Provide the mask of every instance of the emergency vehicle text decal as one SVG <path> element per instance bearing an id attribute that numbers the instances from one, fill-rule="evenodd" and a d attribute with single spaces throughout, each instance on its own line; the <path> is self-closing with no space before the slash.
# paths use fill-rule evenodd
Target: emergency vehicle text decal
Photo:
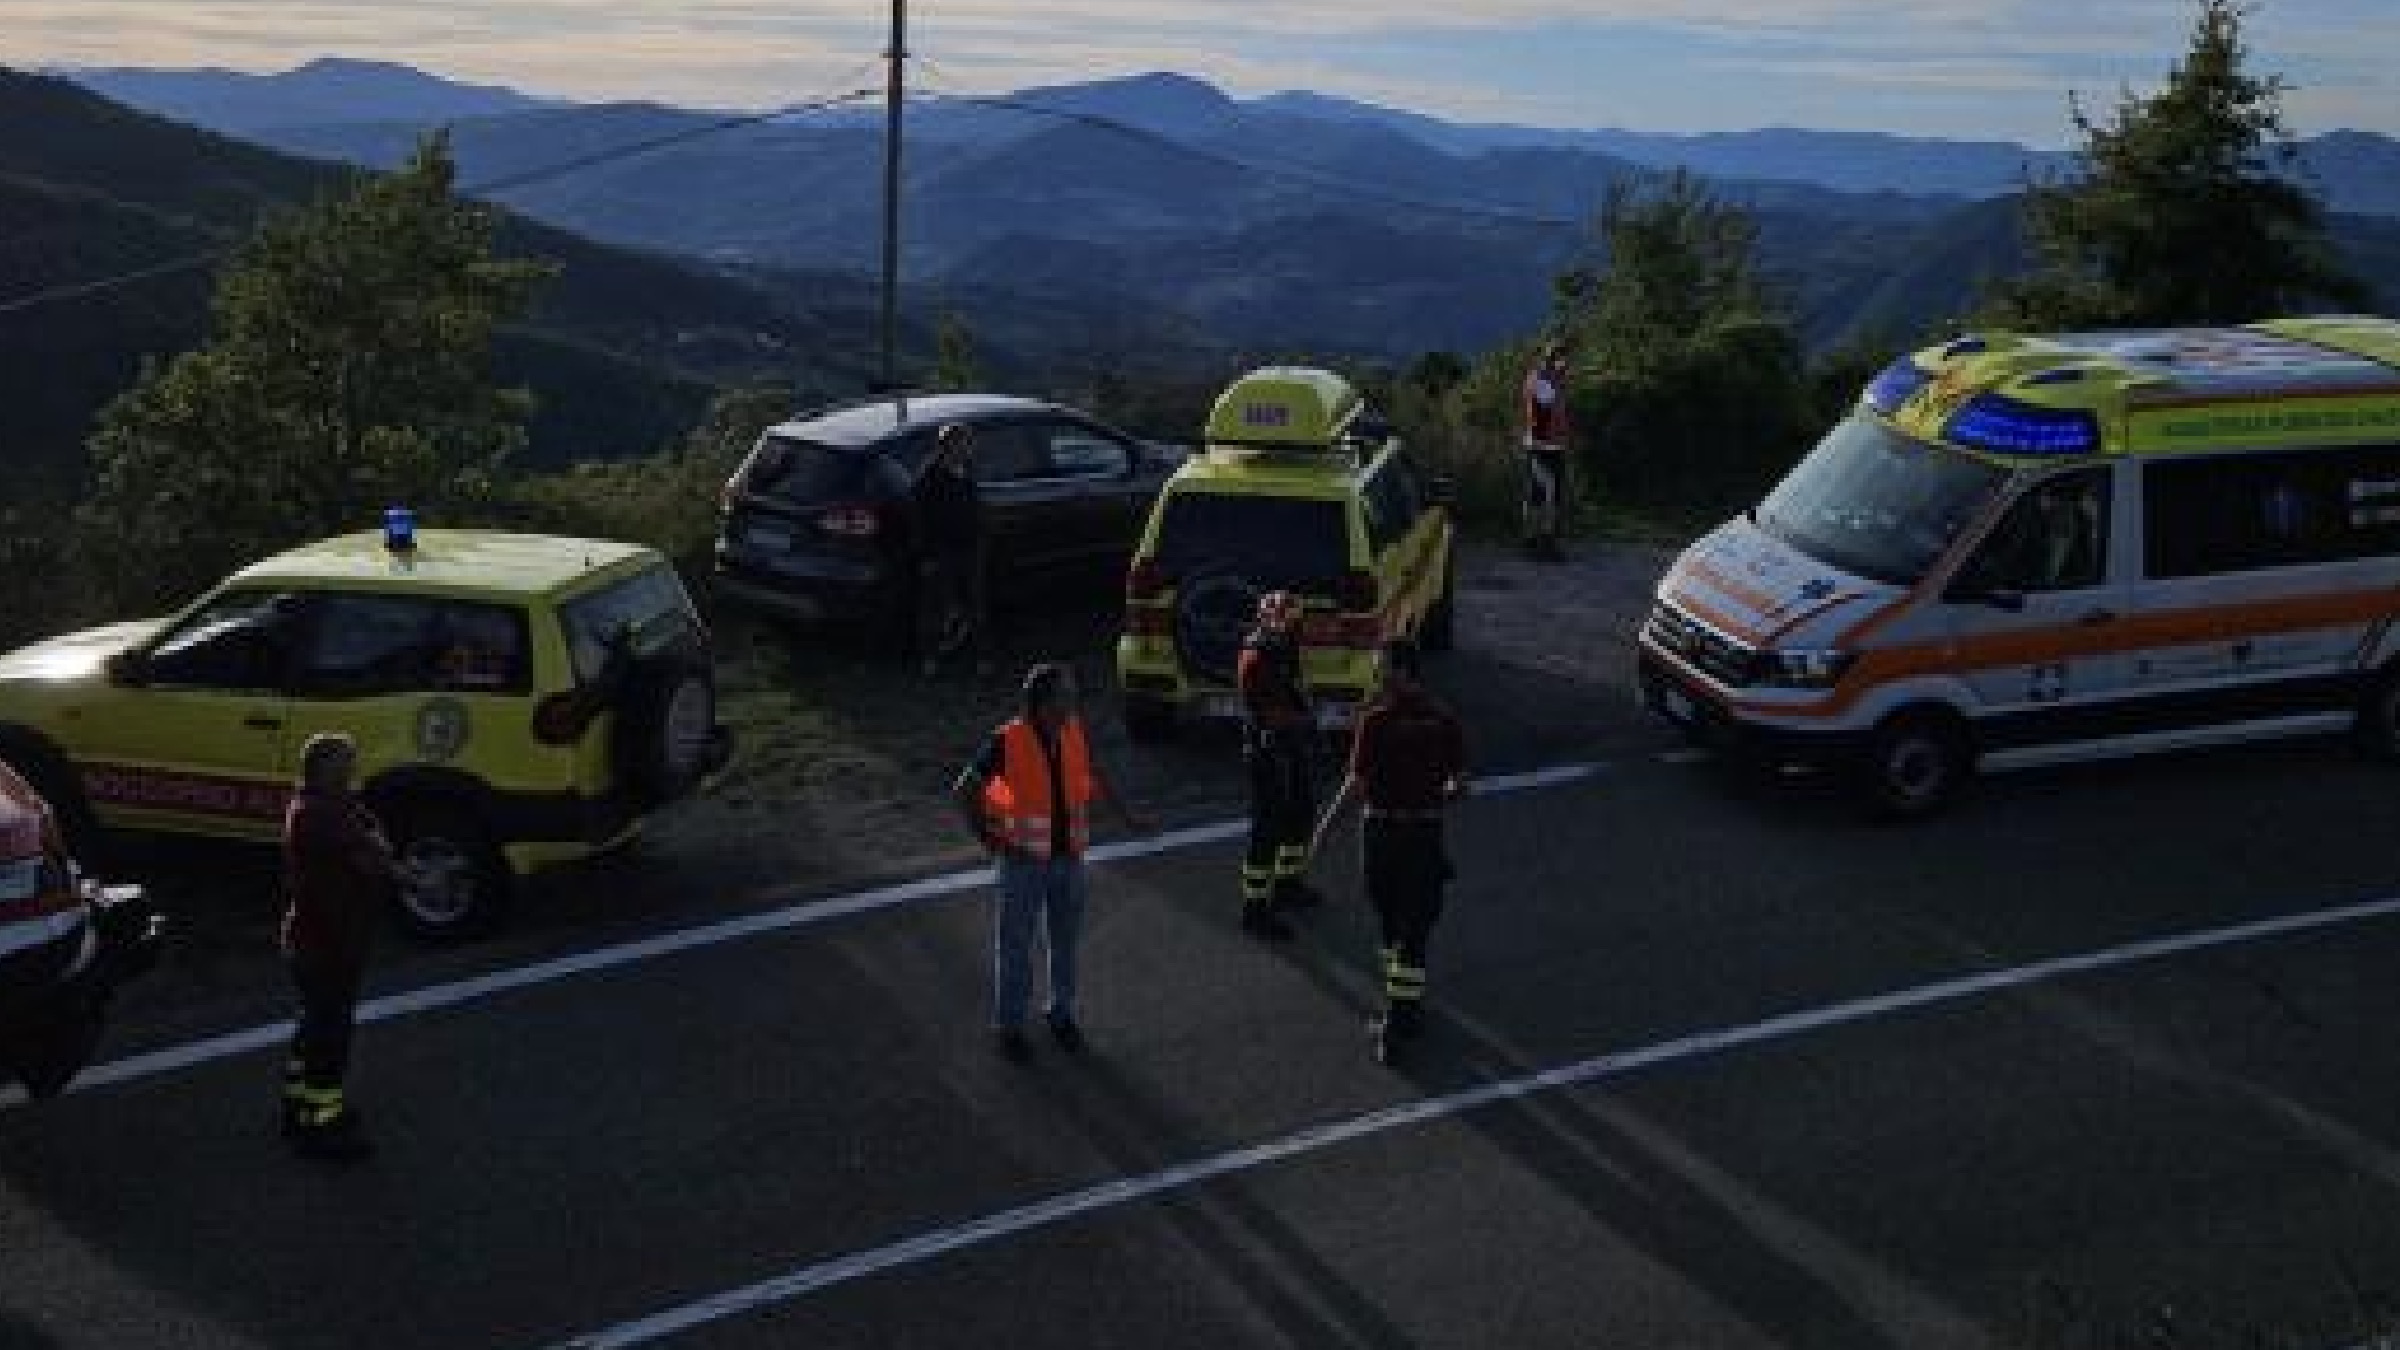
<path id="1" fill-rule="evenodd" d="M 273 819 L 281 817 L 289 797 L 289 789 L 276 784 L 115 765 L 86 765 L 81 773 L 87 796 L 96 803 L 145 810 L 169 811 L 234 819 Z"/>

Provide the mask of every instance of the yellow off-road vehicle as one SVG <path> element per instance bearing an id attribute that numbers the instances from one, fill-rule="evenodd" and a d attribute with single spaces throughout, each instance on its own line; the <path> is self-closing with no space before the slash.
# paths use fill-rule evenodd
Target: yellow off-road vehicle
<path id="1" fill-rule="evenodd" d="M 628 544 L 478 531 L 418 530 L 397 510 L 384 528 L 303 546 L 244 567 L 176 615 L 69 634 L 0 656 L 0 756 L 38 786 L 73 835 L 101 827 L 274 841 L 302 746 L 315 732 L 343 731 L 357 739 L 361 787 L 390 832 L 402 866 L 401 921 L 423 936 L 458 937 L 486 929 L 499 917 L 516 876 L 627 840 L 646 811 L 688 792 L 724 761 L 731 742 L 718 723 L 708 633 L 672 566 L 656 551 Z"/>
<path id="2" fill-rule="evenodd" d="M 1169 480 L 1152 512 L 1128 574 L 1125 625 L 1116 652 L 1125 721 L 1135 739 L 1156 740 L 1172 733 L 1182 715 L 1221 719 L 1241 715 L 1233 668 L 1262 592 L 1284 588 L 1305 597 L 1302 667 L 1323 727 L 1344 729 L 1377 682 L 1384 639 L 1410 635 L 1432 650 L 1445 650 L 1454 641 L 1455 531 L 1449 481 L 1422 472 L 1349 382 L 1326 370 L 1275 366 L 1252 372 L 1225 389 L 1211 411 L 1204 447 Z"/>

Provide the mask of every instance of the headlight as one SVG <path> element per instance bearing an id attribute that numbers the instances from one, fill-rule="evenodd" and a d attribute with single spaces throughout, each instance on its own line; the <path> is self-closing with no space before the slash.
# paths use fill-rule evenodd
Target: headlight
<path id="1" fill-rule="evenodd" d="M 41 893 L 45 876 L 44 861 L 39 857 L 19 859 L 0 860 L 0 904 L 19 902 L 33 898 Z"/>
<path id="2" fill-rule="evenodd" d="M 1779 687 L 1809 689 L 1830 689 L 1837 684 L 1856 659 L 1856 653 L 1833 650 L 1781 650 L 1761 653 L 1758 658 L 1761 684 Z"/>

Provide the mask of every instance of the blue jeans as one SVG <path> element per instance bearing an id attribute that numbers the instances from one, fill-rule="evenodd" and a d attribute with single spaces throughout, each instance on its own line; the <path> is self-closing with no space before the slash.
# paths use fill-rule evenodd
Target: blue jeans
<path id="1" fill-rule="evenodd" d="M 1020 1028 L 1026 1020 L 1030 995 L 1032 954 L 1038 917 L 1047 945 L 1050 987 L 1047 1015 L 1054 1023 L 1073 1020 L 1076 994 L 1078 937 L 1087 893 L 1082 859 L 1071 857 L 1045 859 L 1005 856 L 997 864 L 992 949 L 994 988 L 992 1024 L 995 1029 Z"/>

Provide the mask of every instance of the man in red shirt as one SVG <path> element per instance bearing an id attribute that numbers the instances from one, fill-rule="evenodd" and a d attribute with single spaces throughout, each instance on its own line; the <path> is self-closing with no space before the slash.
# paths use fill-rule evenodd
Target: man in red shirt
<path id="1" fill-rule="evenodd" d="M 301 781 L 286 810 L 283 851 L 285 888 L 289 903 L 282 927 L 282 944 L 301 1004 L 285 1068 L 284 1135 L 302 1156 L 351 1161 L 372 1151 L 346 1096 L 345 1081 L 357 1003 L 375 928 L 393 897 L 397 878 L 393 855 L 380 825 L 353 789 L 357 749 L 349 736 L 330 732 L 309 738 L 302 752 Z"/>
<path id="2" fill-rule="evenodd" d="M 1533 369 L 1527 374 L 1522 393 L 1523 453 L 1526 480 L 1524 498 L 1524 543 L 1535 556 L 1547 561 L 1564 560 L 1560 539 L 1568 506 L 1568 464 L 1572 435 L 1568 403 L 1568 344 L 1564 338 L 1546 342 Z"/>
<path id="3" fill-rule="evenodd" d="M 1385 1010 L 1370 1022 L 1379 1061 L 1393 1063 L 1402 1044 L 1421 1033 L 1428 939 L 1443 907 L 1443 888 L 1454 874 L 1443 839 L 1443 809 L 1467 792 L 1466 756 L 1461 722 L 1422 684 L 1418 648 L 1402 638 L 1385 644 L 1382 692 L 1361 717 L 1354 736 L 1348 776 L 1316 832 L 1318 842 L 1353 801 L 1363 797 L 1362 855 L 1365 886 L 1381 925 Z"/>

